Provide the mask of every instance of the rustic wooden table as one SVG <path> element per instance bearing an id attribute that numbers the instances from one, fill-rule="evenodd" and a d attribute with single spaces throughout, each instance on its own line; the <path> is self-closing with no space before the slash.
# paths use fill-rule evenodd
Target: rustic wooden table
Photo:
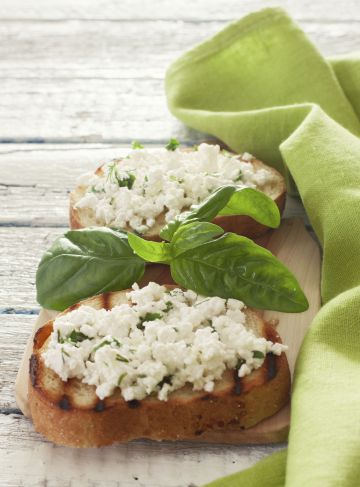
<path id="1" fill-rule="evenodd" d="M 43 251 L 67 226 L 68 193 L 77 175 L 114 156 L 134 138 L 151 145 L 162 145 L 172 135 L 189 144 L 204 137 L 182 126 L 167 111 L 163 86 L 164 72 L 169 63 L 186 49 L 217 31 L 228 22 L 252 10 L 272 4 L 266 0 L 192 0 L 158 0 L 154 2 L 143 0 L 36 0 L 0 0 L 0 80 L 1 100 L 0 123 L 0 311 L 0 450 L 0 487 L 39 486 L 55 487 L 72 486 L 164 486 L 168 487 L 200 485 L 215 478 L 248 467 L 264 456 L 284 446 L 223 446 L 183 443 L 156 444 L 144 441 L 98 450 L 80 451 L 53 446 L 34 432 L 30 421 L 22 416 L 14 400 L 14 381 L 23 349 L 39 307 L 36 301 L 34 281 L 37 264 Z M 298 21 L 324 54 L 331 55 L 349 52 L 360 46 L 360 8 L 358 0 L 337 1 L 333 0 L 278 0 Z M 304 215 L 300 204 L 293 200 L 288 202 L 286 215 Z M 90 467 L 96 460 L 96 469 Z"/>

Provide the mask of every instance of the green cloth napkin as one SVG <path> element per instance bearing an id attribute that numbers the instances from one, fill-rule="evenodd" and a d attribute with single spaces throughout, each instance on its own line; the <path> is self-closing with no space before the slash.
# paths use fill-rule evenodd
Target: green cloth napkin
<path id="1" fill-rule="evenodd" d="M 258 486 L 347 487 L 360 485 L 360 138 L 360 61 L 356 59 L 325 60 L 295 23 L 281 9 L 267 9 L 250 15 L 231 25 L 214 37 L 181 57 L 169 68 L 166 78 L 166 91 L 171 112 L 189 126 L 217 136 L 234 150 L 250 152 L 282 171 L 286 176 L 290 189 L 298 190 L 314 229 L 323 248 L 322 289 L 323 307 L 311 325 L 303 344 L 297 361 L 293 391 L 291 425 L 288 450 L 267 458 L 248 470 L 210 483 L 212 487 Z"/>

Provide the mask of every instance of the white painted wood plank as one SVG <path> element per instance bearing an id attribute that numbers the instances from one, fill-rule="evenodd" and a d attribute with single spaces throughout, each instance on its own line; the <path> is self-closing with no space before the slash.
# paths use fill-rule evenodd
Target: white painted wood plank
<path id="1" fill-rule="evenodd" d="M 182 0 L 158 0 L 154 2 L 139 0 L 122 0 L 120 5 L 118 0 L 63 0 L 39 0 L 35 2 L 20 0 L 2 0 L 0 7 L 0 19 L 50 19 L 54 20 L 69 19 L 187 19 L 195 20 L 202 19 L 222 19 L 227 20 L 235 18 L 264 7 L 274 6 L 274 2 L 270 0 L 224 0 L 220 2 L 205 0 L 192 0 L 190 7 Z M 347 0 L 345 9 L 343 3 L 336 0 L 320 1 L 315 2 L 311 0 L 277 0 L 276 5 L 284 7 L 298 19 L 337 19 L 350 20 L 354 18 L 360 19 L 359 4 L 357 0 Z"/>
<path id="2" fill-rule="evenodd" d="M 202 41 L 225 27 L 227 21 L 215 21 L 194 23 L 180 20 L 166 21 L 155 20 L 146 22 L 140 21 L 68 21 L 26 21 L 0 22 L 0 55 L 1 77 L 6 77 L 29 70 L 32 77 L 63 77 L 72 78 L 79 77 L 117 78 L 122 77 L 128 79 L 134 76 L 146 73 L 149 78 L 158 77 L 162 75 L 168 64 L 185 50 Z M 357 21 L 351 20 L 344 23 L 336 20 L 323 24 L 319 22 L 301 22 L 301 26 L 325 54 L 333 54 L 345 52 L 350 48 L 356 49 L 359 45 L 359 26 Z"/>
<path id="3" fill-rule="evenodd" d="M 135 77 L 162 78 L 169 63 L 186 50 L 222 29 L 228 23 L 224 21 L 216 21 L 195 23 L 175 20 L 176 21 L 150 21 L 145 23 L 141 21 L 123 22 L 95 21 L 23 22 L 25 21 L 0 22 L 0 62 L 2 78 L 28 76 L 32 78 L 99 78 L 119 78 L 130 79 Z M 300 25 L 310 37 L 325 54 L 330 55 L 346 52 L 351 49 L 359 49 L 359 23 L 354 21 L 343 22 L 333 21 L 323 24 L 316 22 L 304 22 Z"/>
<path id="4" fill-rule="evenodd" d="M 0 141 L 33 141 L 122 142 L 137 138 L 158 141 L 168 138 L 173 135 L 188 139 L 193 136 L 168 113 L 162 79 L 169 63 L 190 47 L 223 28 L 224 22 L 209 22 L 195 23 L 178 21 L 122 22 L 91 21 L 19 22 L 0 23 L 0 89 L 2 94 L 0 102 Z M 320 24 L 311 22 L 302 24 L 306 31 L 324 53 L 333 54 L 348 52 L 360 47 L 360 31 L 358 22 Z"/>
<path id="5" fill-rule="evenodd" d="M 0 415 L 0 486 L 5 487 L 18 487 L 22 485 L 28 487 L 142 487 L 172 487 L 199 486 L 221 476 L 233 473 L 250 466 L 267 454 L 279 450 L 282 446 L 245 447 L 197 444 L 178 442 L 171 443 L 167 442 L 161 443 L 142 441 L 98 449 L 75 449 L 56 446 L 42 440 L 40 436 L 34 432 L 30 421 L 19 415 Z"/>
<path id="6" fill-rule="evenodd" d="M 0 315 L 0 361 L 1 365 L 0 370 L 0 412 L 6 410 L 17 408 L 14 395 L 14 388 L 15 380 L 22 356 L 25 348 L 26 342 L 31 333 L 36 316 L 32 315 Z"/>
<path id="7" fill-rule="evenodd" d="M 35 278 L 37 266 L 43 253 L 51 244 L 56 237 L 64 232 L 63 228 L 54 229 L 50 228 L 8 228 L 0 227 L 0 240 L 1 244 L 0 261 L 0 312 L 12 312 L 20 310 L 38 310 L 39 306 L 36 301 Z"/>

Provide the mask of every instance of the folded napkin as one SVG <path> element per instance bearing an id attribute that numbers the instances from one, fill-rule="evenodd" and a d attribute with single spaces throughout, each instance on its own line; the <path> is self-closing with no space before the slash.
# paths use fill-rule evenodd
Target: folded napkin
<path id="1" fill-rule="evenodd" d="M 267 458 L 248 470 L 210 483 L 212 487 L 258 486 L 347 487 L 360 485 L 360 141 L 360 60 L 348 58 L 329 61 L 323 58 L 297 25 L 281 9 L 264 9 L 230 25 L 216 36 L 187 53 L 171 65 L 166 75 L 166 91 L 171 112 L 189 126 L 216 136 L 237 152 L 245 151 L 253 153 L 285 174 L 289 190 L 299 192 L 312 225 L 323 247 L 322 288 L 323 307 L 311 325 L 298 357 L 292 397 L 292 414 L 288 450 Z"/>

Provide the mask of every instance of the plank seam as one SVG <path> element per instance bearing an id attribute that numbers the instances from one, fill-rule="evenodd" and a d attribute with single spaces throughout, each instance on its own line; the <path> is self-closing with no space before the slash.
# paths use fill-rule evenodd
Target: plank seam
<path id="1" fill-rule="evenodd" d="M 23 414 L 21 410 L 17 408 L 0 408 L 0 414 L 8 416 L 9 415 L 16 415 L 23 416 Z"/>
<path id="2" fill-rule="evenodd" d="M 188 24 L 225 23 L 234 21 L 234 17 L 224 18 L 211 18 L 207 19 L 185 18 L 178 17 L 176 18 L 165 17 L 161 18 L 115 18 L 79 18 L 75 17 L 61 18 L 20 18 L 0 18 L 1 23 L 58 23 L 77 22 L 96 23 L 104 22 L 115 23 L 150 23 L 167 22 L 172 23 L 181 21 L 185 24 Z M 333 18 L 307 18 L 294 16 L 295 20 L 301 23 L 318 24 L 339 24 L 356 23 L 360 22 L 360 19 L 354 18 L 337 19 Z M 240 14 L 239 18 L 246 16 Z"/>

